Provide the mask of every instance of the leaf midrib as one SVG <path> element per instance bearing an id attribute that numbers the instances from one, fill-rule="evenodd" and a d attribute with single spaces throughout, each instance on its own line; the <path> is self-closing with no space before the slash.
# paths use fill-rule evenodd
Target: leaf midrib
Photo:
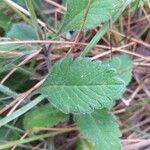
<path id="1" fill-rule="evenodd" d="M 79 15 L 85 11 L 86 11 L 86 8 L 88 7 L 85 8 L 81 11 L 75 15 L 76 16 L 72 18 L 75 18 L 73 19 L 68 23 L 67 22 L 67 27 L 64 28 L 63 26 L 65 25 L 62 26 L 59 32 L 61 33 L 62 31 L 63 30 L 69 26 L 70 26 L 70 23 L 71 25 L 74 21 L 74 19 L 75 21 L 77 17 L 78 18 Z M 92 1 L 90 7 L 89 11 L 91 8 L 91 7 L 95 1 Z M 87 14 L 86 21 L 88 16 Z M 114 9 L 115 9 L 115 8 L 114 7 Z M 83 19 L 83 18 L 82 17 L 82 19 Z M 82 24 L 82 21 L 81 22 Z"/>
<path id="2" fill-rule="evenodd" d="M 86 11 L 87 5 L 83 10 L 76 14 L 74 18 L 73 16 L 74 20 L 73 18 L 68 24 L 67 22 L 67 28 L 69 25 L 70 27 L 70 23 L 72 26 L 72 21 L 73 23 L 75 19 L 76 21 L 76 17 L 77 19 L 79 15 L 85 11 Z M 66 28 L 66 27 L 64 28 L 62 28 L 64 25 L 61 27 L 60 32 Z M 90 7 L 89 11 L 91 8 L 93 2 L 94 4 L 94 1 L 92 1 Z M 84 15 L 84 14 L 83 13 L 83 15 Z M 87 14 L 87 16 L 88 16 L 88 15 Z M 87 17 L 86 16 L 86 18 L 87 18 Z M 83 21 L 83 18 L 82 19 Z M 81 22 L 82 24 L 82 21 Z"/>
<path id="3" fill-rule="evenodd" d="M 59 86 L 64 87 L 62 86 L 66 87 L 70 87 L 68 86 L 75 87 L 91 87 L 104 86 L 120 86 L 118 85 L 122 86 L 121 85 L 123 86 L 125 84 L 106 84 L 92 85 L 63 85 L 59 84 L 61 85 L 52 85 L 44 86 L 41 88 L 50 87 L 61 87 Z"/>

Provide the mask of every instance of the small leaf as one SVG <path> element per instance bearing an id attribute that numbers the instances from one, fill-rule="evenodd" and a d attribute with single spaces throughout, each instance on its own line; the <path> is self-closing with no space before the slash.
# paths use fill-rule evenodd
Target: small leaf
<path id="1" fill-rule="evenodd" d="M 4 14 L 1 12 L 0 13 L 0 27 L 6 30 L 8 27 L 10 23 L 10 21 L 9 17 Z"/>
<path id="2" fill-rule="evenodd" d="M 96 150 L 121 150 L 121 147 L 119 138 L 121 135 L 118 126 L 114 117 L 107 109 L 100 109 L 91 114 L 87 114 L 77 115 L 75 117 L 76 122 L 80 129 L 80 131 L 86 139 L 93 144 L 96 148 Z"/>
<path id="3" fill-rule="evenodd" d="M 59 123 L 60 122 L 62 122 L 68 119 L 68 115 L 64 114 L 53 107 L 49 104 L 45 104 L 47 105 L 44 105 L 40 107 L 35 108 L 35 109 L 30 111 L 25 114 L 24 119 L 24 127 L 25 129 L 39 127 L 51 127 Z"/>
<path id="4" fill-rule="evenodd" d="M 36 30 L 30 25 L 28 25 L 24 23 L 15 23 L 17 24 L 13 24 L 10 30 L 6 35 L 8 37 L 15 38 L 21 40 L 30 40 L 37 39 L 37 37 Z"/>
<path id="5" fill-rule="evenodd" d="M 76 150 L 95 150 L 95 149 L 92 144 L 91 145 L 88 141 L 81 139 L 83 140 L 81 140 L 77 143 L 77 147 Z"/>
<path id="6" fill-rule="evenodd" d="M 116 11 L 119 6 L 121 6 L 123 2 L 123 0 L 91 0 L 91 5 L 86 19 L 85 24 L 83 28 L 86 29 L 92 28 L 101 23 L 104 22 L 108 21 Z M 88 0 L 67 0 L 67 12 L 64 18 L 62 27 L 61 28 L 59 32 L 60 33 L 67 32 L 65 31 L 79 29 L 82 23 L 88 4 Z"/>
<path id="7" fill-rule="evenodd" d="M 95 109 L 97 109 L 105 107 L 110 108 L 116 99 L 121 96 L 124 90 L 124 82 L 120 79 L 117 76 L 116 71 L 109 66 L 110 65 L 105 65 L 99 61 L 95 61 L 93 62 L 89 59 L 80 57 L 74 60 L 72 56 L 69 56 L 57 62 L 54 66 L 46 80 L 43 85 L 40 89 L 40 92 L 45 95 L 52 104 L 65 113 L 90 113 Z"/>
<path id="8" fill-rule="evenodd" d="M 128 85 L 132 78 L 132 70 L 133 66 L 131 58 L 130 59 L 129 55 L 123 54 L 124 55 L 119 55 L 113 56 L 111 60 L 107 60 L 103 62 L 107 64 L 108 63 L 111 67 L 116 69 L 120 78 L 124 81 L 126 85 Z"/>

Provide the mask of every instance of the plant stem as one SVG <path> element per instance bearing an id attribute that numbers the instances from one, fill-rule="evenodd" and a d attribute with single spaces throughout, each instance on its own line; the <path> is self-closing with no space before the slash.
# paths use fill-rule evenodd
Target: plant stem
<path id="1" fill-rule="evenodd" d="M 38 22 L 34 9 L 32 2 L 32 0 L 26 0 L 26 4 L 31 16 L 31 20 L 33 25 L 36 29 L 37 35 L 38 35 L 38 39 L 42 39 L 42 32 L 38 24 Z"/>
<path id="2" fill-rule="evenodd" d="M 17 99 L 18 94 L 7 87 L 1 84 L 0 85 L 0 92 L 1 92 L 15 99 L 16 97 Z"/>
<path id="3" fill-rule="evenodd" d="M 28 138 L 20 140 L 18 140 L 6 143 L 7 144 L 0 145 L 0 150 L 6 149 L 11 147 L 23 144 L 31 142 L 38 140 L 44 139 L 44 138 L 56 136 L 56 135 L 68 132 L 71 132 L 69 130 L 67 131 L 68 130 L 65 131 L 53 132 L 40 135 L 38 135 Z"/>

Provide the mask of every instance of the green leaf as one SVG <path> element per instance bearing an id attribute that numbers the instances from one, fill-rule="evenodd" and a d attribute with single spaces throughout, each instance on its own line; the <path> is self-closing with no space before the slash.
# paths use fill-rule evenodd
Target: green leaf
<path id="1" fill-rule="evenodd" d="M 10 30 L 6 35 L 8 37 L 15 38 L 21 40 L 32 40 L 37 39 L 37 37 L 36 30 L 30 25 L 23 23 L 15 23 L 17 24 L 13 24 Z"/>
<path id="2" fill-rule="evenodd" d="M 93 61 L 93 63 L 90 59 L 86 58 L 80 57 L 74 60 L 72 56 L 69 56 L 57 62 L 53 67 L 49 75 L 43 85 L 40 89 L 40 92 L 45 95 L 52 104 L 60 110 L 64 112 L 65 113 L 90 113 L 95 109 L 97 109 L 105 107 L 110 108 L 110 106 L 115 102 L 113 101 L 119 98 L 122 94 L 124 90 L 124 83 L 121 79 L 117 77 L 116 71 L 109 66 L 110 65 L 105 65 L 99 61 Z"/>
<path id="3" fill-rule="evenodd" d="M 10 21 L 9 17 L 4 14 L 1 12 L 0 13 L 0 27 L 6 30 L 8 27 L 10 23 Z"/>
<path id="4" fill-rule="evenodd" d="M 59 122 L 63 122 L 68 119 L 68 115 L 64 114 L 57 109 L 56 109 L 49 104 L 47 104 L 36 108 L 35 109 L 30 111 L 25 114 L 23 124 L 25 129 L 39 127 L 51 127 L 59 123 Z"/>
<path id="5" fill-rule="evenodd" d="M 119 138 L 121 135 L 118 126 L 114 117 L 107 109 L 100 109 L 91 114 L 87 114 L 77 115 L 75 117 L 76 122 L 80 129 L 80 131 L 83 135 L 86 138 L 95 146 L 96 150 L 121 150 L 121 146 Z"/>
<path id="6" fill-rule="evenodd" d="M 95 150 L 95 149 L 92 144 L 91 145 L 88 141 L 84 140 L 80 140 L 77 144 L 77 146 L 76 150 Z"/>
<path id="7" fill-rule="evenodd" d="M 121 6 L 123 2 L 123 0 L 91 0 L 91 5 L 89 10 L 88 13 L 83 29 L 87 29 L 92 28 L 101 23 L 104 22 L 108 21 L 114 14 L 119 6 Z M 82 23 L 88 4 L 88 0 L 68 0 L 67 3 L 67 11 L 63 21 L 63 24 L 59 32 L 60 33 L 67 32 L 65 31 L 79 29 Z"/>
<path id="8" fill-rule="evenodd" d="M 133 67 L 132 60 L 129 55 L 126 54 L 120 55 L 113 56 L 111 60 L 107 60 L 103 62 L 107 64 L 108 63 L 111 67 L 116 69 L 120 78 L 124 81 L 126 85 L 128 85 L 132 78 L 132 69 Z"/>

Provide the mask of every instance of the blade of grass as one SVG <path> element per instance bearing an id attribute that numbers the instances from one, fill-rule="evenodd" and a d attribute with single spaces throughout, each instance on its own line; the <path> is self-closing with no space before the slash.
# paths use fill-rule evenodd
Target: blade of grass
<path id="1" fill-rule="evenodd" d="M 31 142 L 38 140 L 44 139 L 44 138 L 56 136 L 56 135 L 61 134 L 66 132 L 70 132 L 70 130 L 66 131 L 68 130 L 65 131 L 53 132 L 40 135 L 38 135 L 28 138 L 20 140 L 18 140 L 6 143 L 7 144 L 1 144 L 0 146 L 0 150 L 4 150 L 4 149 L 19 145 Z"/>
<path id="2" fill-rule="evenodd" d="M 14 131 L 16 131 L 20 133 L 24 133 L 24 130 L 21 129 L 13 126 L 12 125 L 8 125 L 8 124 L 3 127 L 5 127 Z"/>
<path id="3" fill-rule="evenodd" d="M 99 41 L 106 33 L 109 29 L 110 25 L 109 27 L 109 22 L 106 22 L 102 27 L 96 34 L 92 39 L 90 42 L 83 51 L 80 56 L 84 57 L 85 56 L 90 52 Z M 134 0 L 126 0 L 123 5 L 119 8 L 118 12 L 112 17 L 112 23 L 114 23 L 119 17 L 122 13 L 128 6 L 131 2 L 136 1 Z"/>
<path id="4" fill-rule="evenodd" d="M 11 115 L 7 116 L 0 120 L 0 127 L 5 125 L 11 121 L 17 118 L 22 115 L 26 112 L 28 111 L 42 101 L 45 97 L 46 96 L 41 95 L 39 96 L 33 100 L 32 101 L 21 108 L 12 113 Z"/>
<path id="5" fill-rule="evenodd" d="M 7 87 L 1 84 L 0 85 L 0 92 L 4 93 L 4 94 L 9 96 L 15 99 L 16 97 L 17 99 L 18 94 Z"/>
<path id="6" fill-rule="evenodd" d="M 26 5 L 30 13 L 31 17 L 32 24 L 36 29 L 38 37 L 38 39 L 42 39 L 42 32 L 38 24 L 38 22 L 34 9 L 32 2 L 32 0 L 26 0 Z"/>

